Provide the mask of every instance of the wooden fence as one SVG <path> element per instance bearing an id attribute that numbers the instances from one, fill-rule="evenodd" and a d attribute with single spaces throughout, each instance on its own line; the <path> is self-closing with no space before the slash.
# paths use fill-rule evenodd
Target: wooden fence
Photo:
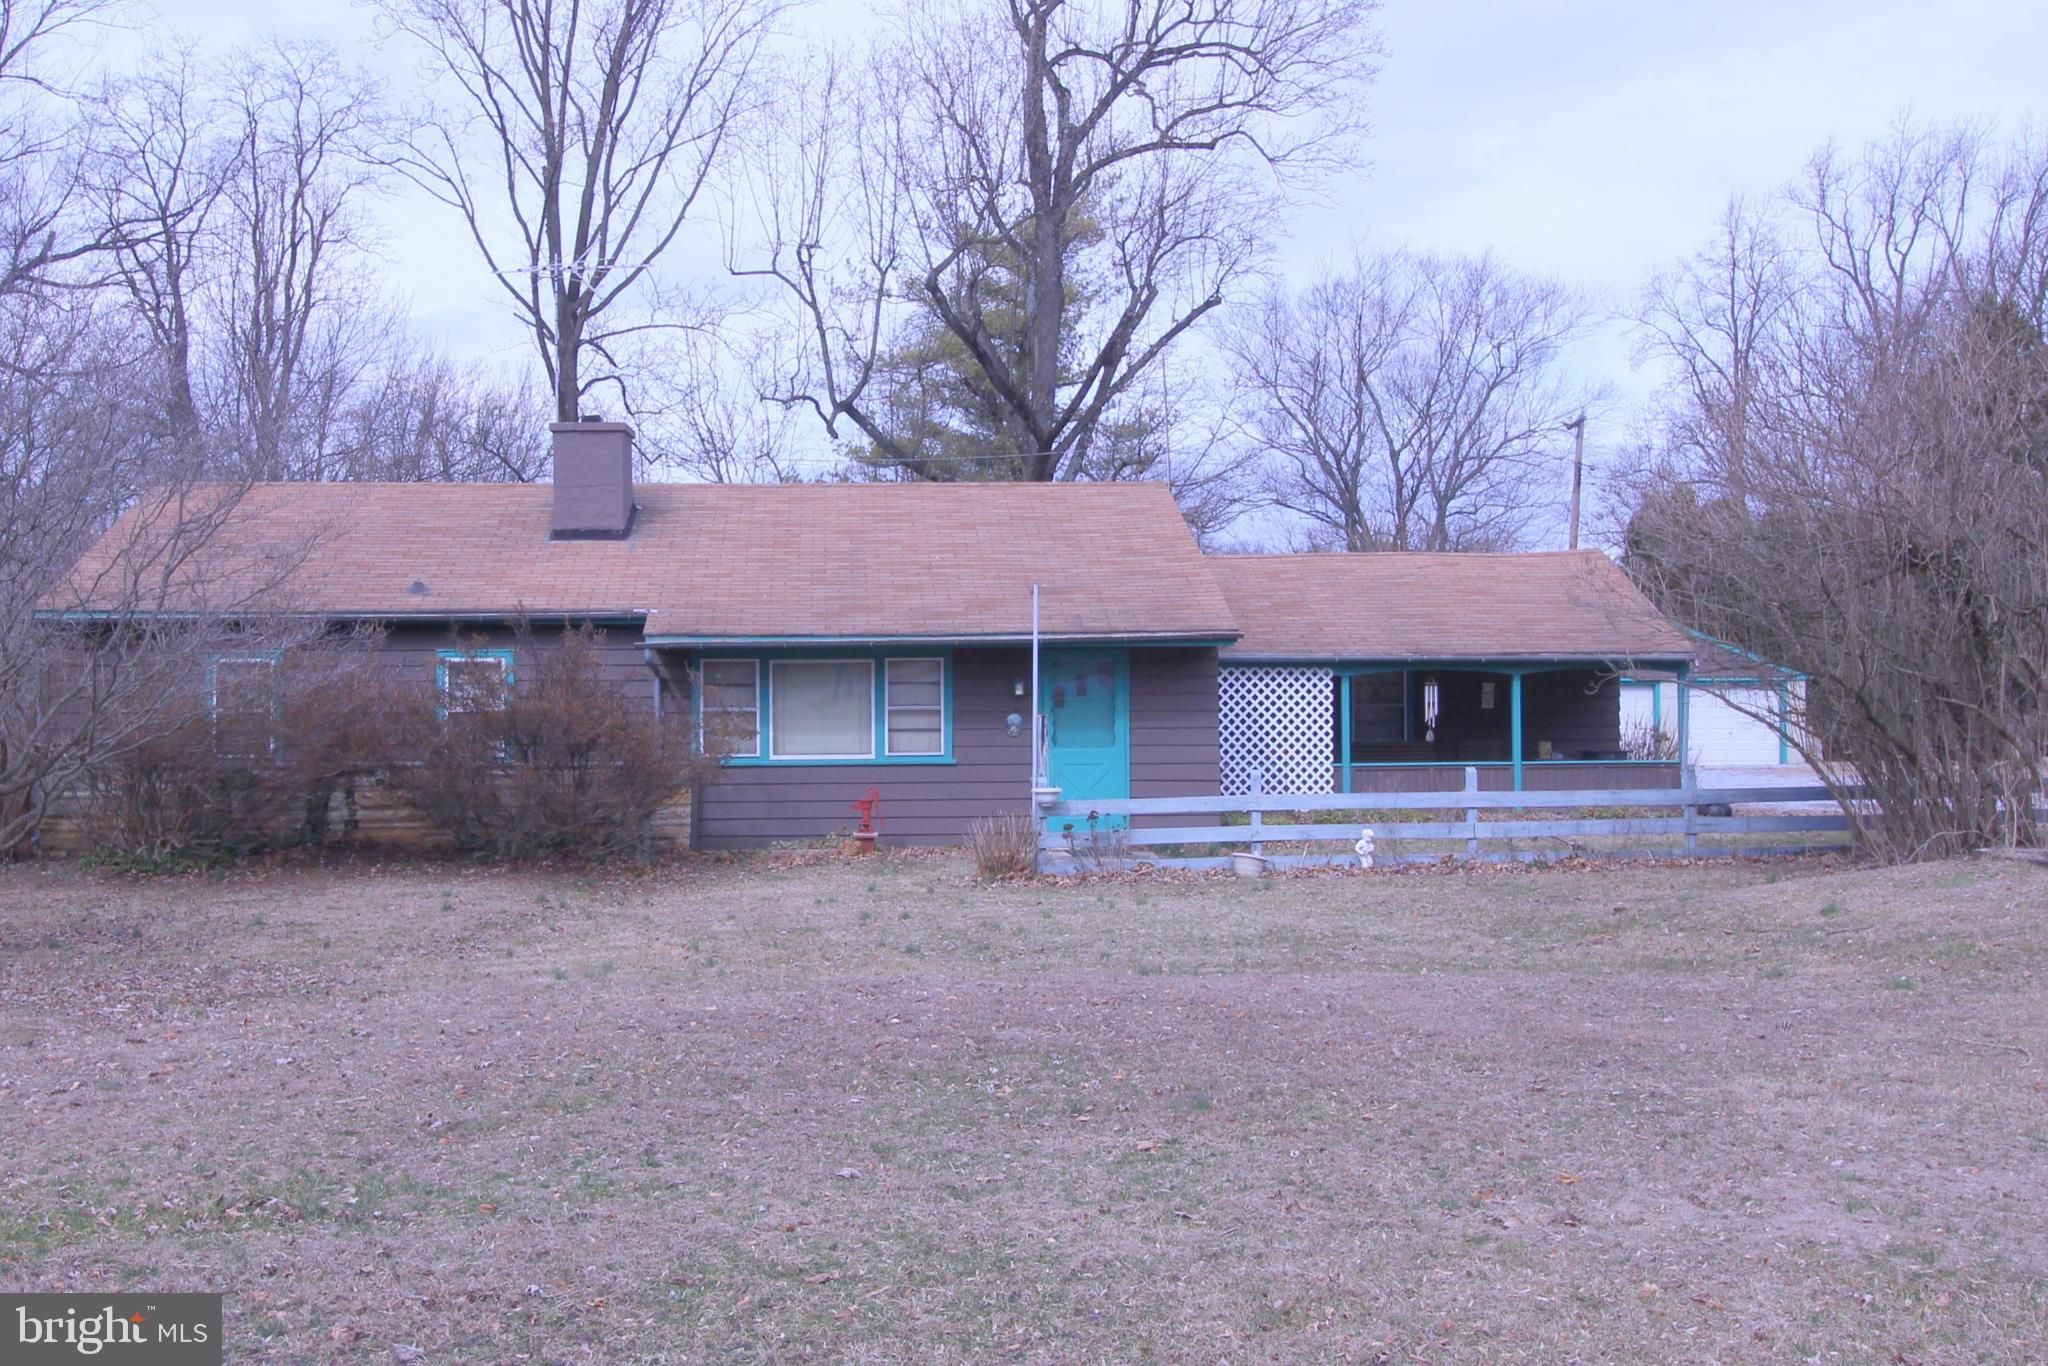
<path id="1" fill-rule="evenodd" d="M 1532 861 L 1582 853 L 1605 858 L 1787 854 L 1842 848 L 1842 844 L 1701 845 L 1702 836 L 1845 832 L 1851 827 L 1834 794 L 1822 786 L 1700 788 L 1695 770 L 1687 765 L 1677 788 L 1564 791 L 1481 791 L 1477 767 L 1467 768 L 1462 791 L 1328 794 L 1266 793 L 1255 770 L 1248 795 L 1056 801 L 1040 806 L 1040 867 L 1051 870 L 1141 863 L 1193 868 L 1230 866 L 1238 854 L 1252 854 L 1272 867 L 1357 865 L 1356 843 L 1368 828 L 1376 840 L 1375 863 L 1436 861 L 1446 857 Z M 1402 819 L 1353 823 L 1273 821 L 1271 815 L 1361 811 L 1397 813 Z M 1733 815 L 1732 807 L 1817 802 L 1833 805 L 1831 811 Z M 1274 843 L 1342 844 L 1343 850 L 1306 853 L 1268 851 Z M 1678 815 L 1589 815 L 1600 809 L 1677 810 Z M 1527 820 L 1488 815 L 1503 811 L 1566 812 Z M 1513 841 L 1567 841 L 1562 847 L 1515 848 Z M 1429 852 L 1387 847 L 1415 840 L 1439 845 Z M 1453 819 L 1405 820 L 1408 813 L 1455 814 Z M 1213 823 L 1158 823 L 1176 816 L 1212 819 Z M 1620 848 L 1609 841 L 1645 838 L 1652 844 Z M 1222 824 L 1223 815 L 1243 815 L 1243 824 Z"/>

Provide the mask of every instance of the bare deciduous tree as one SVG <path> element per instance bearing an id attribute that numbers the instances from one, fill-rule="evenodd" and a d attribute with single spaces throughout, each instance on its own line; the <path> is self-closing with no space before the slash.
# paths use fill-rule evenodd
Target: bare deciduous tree
<path id="1" fill-rule="evenodd" d="M 1518 274 L 1490 257 L 1455 259 L 1395 252 L 1363 257 L 1292 298 L 1276 292 L 1230 333 L 1254 445 L 1266 454 L 1265 499 L 1311 524 L 1314 544 L 1342 550 L 1498 550 L 1516 548 L 1555 491 L 1546 483 L 1566 445 L 1561 428 L 1591 397 L 1560 374 L 1560 354 L 1587 324 L 1587 308 L 1558 284 Z"/>
<path id="2" fill-rule="evenodd" d="M 190 59 L 180 57 L 125 83 L 110 82 L 100 91 L 99 148 L 93 160 L 92 188 L 101 229 L 111 244 L 113 284 L 125 293 L 164 369 L 168 423 L 175 437 L 196 451 L 208 439 L 197 388 L 203 330 L 200 294 L 208 248 L 206 233 L 232 167 L 229 151 L 207 132 L 217 113 L 201 93 Z"/>
<path id="3" fill-rule="evenodd" d="M 964 380 L 972 405 L 946 400 L 982 427 L 980 477 L 1041 479 L 1095 477 L 1110 423 L 1131 420 L 1134 390 L 1255 266 L 1272 223 L 1275 172 L 1305 172 L 1348 147 L 1372 57 L 1371 0 L 1173 0 L 978 0 L 958 6 L 907 5 L 861 65 L 818 81 L 784 118 L 793 142 L 763 198 L 767 259 L 734 263 L 739 274 L 776 281 L 803 341 L 768 387 L 773 401 L 812 408 L 835 437 L 844 424 L 872 447 L 874 460 L 923 479 L 970 474 L 905 415 L 932 414 L 930 375 L 907 359 L 929 353 Z"/>
<path id="4" fill-rule="evenodd" d="M 0 369 L 0 853 L 12 852 L 33 832 L 48 806 L 88 771 L 182 719 L 207 654 L 237 640 L 260 649 L 272 637 L 252 618 L 306 549 L 282 544 L 229 563 L 219 557 L 215 534 L 239 505 L 239 488 L 202 479 L 199 462 L 163 436 L 160 372 L 128 327 L 106 318 L 87 297 L 67 295 L 53 300 L 19 297 L 0 301 L 0 345 L 15 362 Z M 73 567 L 93 539 L 124 511 L 134 534 L 118 547 Z M 202 620 L 163 610 L 175 594 L 181 606 L 216 607 L 221 615 Z"/>
<path id="5" fill-rule="evenodd" d="M 111 280 L 153 345 L 165 373 L 166 426 L 180 445 L 225 479 L 531 479 L 543 470 L 542 409 L 484 373 L 451 365 L 410 338 L 402 311 L 380 293 L 366 204 L 376 185 L 376 148 L 384 126 L 375 87 L 322 46 L 279 45 L 235 56 L 222 80 L 168 57 L 149 76 L 106 89 L 93 186 L 114 264 Z"/>
<path id="6" fill-rule="evenodd" d="M 92 270 L 119 235 L 90 212 L 86 170 L 92 127 L 70 100 L 69 83 L 60 72 L 64 50 L 105 22 L 118 7 L 118 0 L 0 0 L 0 296 L 46 289 L 92 279 Z"/>
<path id="7" fill-rule="evenodd" d="M 1637 485 L 1628 542 L 1630 571 L 1679 619 L 1810 675 L 1810 708 L 1789 737 L 1833 783 L 1867 785 L 1876 810 L 1850 805 L 1863 842 L 1891 858 L 1948 854 L 1987 844 L 2039 844 L 2043 832 L 2034 811 L 2048 753 L 2048 558 L 2042 547 L 2048 483 L 2048 146 L 1989 144 L 1980 134 L 1906 126 L 1859 158 L 1826 151 L 1784 195 L 1733 214 L 1712 251 L 1654 288 L 1644 308 L 1651 351 L 1672 363 L 1666 435 Z"/>
<path id="8" fill-rule="evenodd" d="M 218 228 L 227 245 L 215 282 L 223 339 L 221 408 L 235 439 L 233 455 L 244 477 L 265 479 L 329 477 L 320 466 L 330 424 L 384 337 L 398 330 L 398 321 L 376 305 L 363 253 L 368 241 L 361 200 L 375 178 L 368 141 L 375 129 L 377 91 L 324 47 L 279 44 L 252 59 L 227 98 L 234 136 Z"/>
<path id="9" fill-rule="evenodd" d="M 532 336 L 562 420 L 574 420 L 591 391 L 610 383 L 631 408 L 622 374 L 621 349 L 663 322 L 643 306 L 657 262 L 678 239 L 727 150 L 732 131 L 756 97 L 754 75 L 778 0 L 598 0 L 557 5 L 546 0 L 383 0 L 383 13 L 427 50 L 433 71 L 458 91 L 464 114 L 426 128 L 401 158 L 402 168 L 420 185 L 460 213 L 476 246 Z"/>

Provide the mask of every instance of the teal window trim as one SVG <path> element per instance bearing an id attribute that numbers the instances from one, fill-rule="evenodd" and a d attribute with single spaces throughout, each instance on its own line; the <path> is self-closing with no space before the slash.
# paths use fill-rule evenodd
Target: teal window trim
<path id="1" fill-rule="evenodd" d="M 505 686 L 509 690 L 516 682 L 516 658 L 514 649 L 493 647 L 472 649 L 446 648 L 436 651 L 436 685 L 439 702 L 438 719 L 444 726 L 449 716 L 448 697 L 448 666 L 451 662 L 470 661 L 487 659 L 499 661 L 502 666 Z"/>
<path id="2" fill-rule="evenodd" d="M 950 720 L 949 689 L 946 685 L 949 672 L 948 662 L 942 655 L 892 655 L 879 661 L 877 668 L 879 723 L 882 758 L 938 758 L 950 751 Z M 938 663 L 940 672 L 937 710 L 940 722 L 940 748 L 935 751 L 906 751 L 899 754 L 889 749 L 889 721 L 891 711 L 926 712 L 934 709 L 928 705 L 913 703 L 897 704 L 890 700 L 891 674 L 895 665 L 904 663 Z"/>
<path id="3" fill-rule="evenodd" d="M 954 765 L 955 663 L 951 646 L 907 645 L 895 648 L 865 647 L 821 647 L 772 650 L 707 650 L 699 653 L 698 661 L 743 659 L 755 662 L 760 724 L 756 754 L 728 757 L 722 763 L 727 768 L 863 767 Z M 863 662 L 872 664 L 872 747 L 867 755 L 798 758 L 774 756 L 772 740 L 775 704 L 772 664 L 779 662 Z M 904 755 L 887 753 L 887 663 L 891 660 L 939 660 L 941 667 L 941 751 L 930 754 Z M 703 717 L 703 688 L 693 687 L 693 713 L 700 735 Z"/>
<path id="4" fill-rule="evenodd" d="M 726 761 L 764 758 L 766 738 L 764 676 L 763 661 L 757 658 L 720 658 L 715 662 L 728 663 L 744 663 L 751 667 L 753 675 L 753 706 L 750 713 L 740 709 L 720 709 L 751 715 L 754 722 L 754 744 L 751 752 L 728 755 Z M 693 692 L 694 716 L 700 753 L 704 711 L 703 702 L 703 671 L 700 667 Z"/>
<path id="5" fill-rule="evenodd" d="M 216 744 L 219 715 L 219 693 L 218 666 L 222 664 L 265 664 L 271 669 L 274 682 L 284 654 L 278 650 L 247 652 L 226 651 L 209 653 L 205 659 L 205 669 L 208 721 L 215 728 Z M 265 756 L 275 756 L 280 745 L 279 724 L 282 719 L 282 697 L 273 692 L 270 702 L 271 721 L 264 752 Z"/>

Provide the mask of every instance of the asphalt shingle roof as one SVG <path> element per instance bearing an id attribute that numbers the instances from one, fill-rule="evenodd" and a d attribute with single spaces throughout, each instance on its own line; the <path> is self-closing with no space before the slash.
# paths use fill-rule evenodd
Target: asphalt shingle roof
<path id="1" fill-rule="evenodd" d="M 1049 638 L 1231 640 L 1225 659 L 1668 660 L 1691 658 L 1698 644 L 1659 613 L 1606 556 L 1594 551 L 1497 555 L 1401 553 L 1203 556 L 1162 483 L 1088 484 L 639 485 L 633 534 L 625 540 L 550 540 L 551 485 L 270 483 L 241 490 L 219 530 L 185 562 L 157 610 L 234 611 L 253 608 L 337 617 L 456 619 L 515 615 L 642 619 L 652 640 L 1022 639 L 1030 634 L 1030 584 L 1042 584 L 1041 630 Z M 123 547 L 149 544 L 154 524 L 140 508 L 125 515 L 79 562 L 67 588 L 44 600 L 48 610 L 133 610 L 116 590 Z"/>
<path id="2" fill-rule="evenodd" d="M 550 540 L 550 485 L 311 483 L 256 484 L 243 491 L 211 545 L 193 558 L 166 606 L 215 610 L 253 598 L 270 609 L 331 616 L 645 616 L 650 637 L 1028 637 L 1031 582 L 1042 583 L 1041 627 L 1047 636 L 1223 638 L 1235 635 L 1234 619 L 1167 489 L 1159 483 L 1104 484 L 641 485 L 632 536 L 624 540 Z M 132 510 L 81 561 L 66 592 L 45 601 L 57 609 L 117 609 L 108 562 L 148 524 Z"/>
<path id="3" fill-rule="evenodd" d="M 1332 658 L 1408 660 L 1680 659 L 1691 656 L 1694 642 L 1648 601 L 1605 554 L 1595 551 L 1509 554 L 1383 553 L 1214 556 L 1209 560 L 1240 625 L 1243 637 L 1224 651 L 1225 659 Z"/>

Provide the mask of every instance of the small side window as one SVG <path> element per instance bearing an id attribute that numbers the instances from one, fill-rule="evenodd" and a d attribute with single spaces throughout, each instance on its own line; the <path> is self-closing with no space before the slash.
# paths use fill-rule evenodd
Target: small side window
<path id="1" fill-rule="evenodd" d="M 886 753 L 891 756 L 934 756 L 944 754 L 944 661 L 939 658 L 888 659 L 885 672 L 886 708 Z"/>
<path id="2" fill-rule="evenodd" d="M 251 759 L 268 757 L 276 751 L 278 722 L 277 661 L 268 656 L 218 657 L 210 663 L 210 704 L 215 752 L 224 758 Z"/>
<path id="3" fill-rule="evenodd" d="M 513 676 L 511 651 L 444 651 L 440 658 L 439 670 L 443 720 L 451 728 L 476 725 L 478 719 L 503 710 L 509 699 Z"/>

